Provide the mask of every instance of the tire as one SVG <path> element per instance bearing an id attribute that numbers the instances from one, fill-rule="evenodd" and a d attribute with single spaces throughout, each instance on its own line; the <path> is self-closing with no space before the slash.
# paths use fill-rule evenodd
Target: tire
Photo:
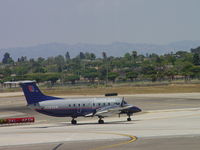
<path id="1" fill-rule="evenodd" d="M 75 124 L 73 125 L 77 124 L 77 121 L 76 120 L 72 120 L 71 123 L 71 124 Z"/>
<path id="2" fill-rule="evenodd" d="M 127 118 L 127 121 L 131 121 L 131 118 Z"/>
<path id="3" fill-rule="evenodd" d="M 99 120 L 98 123 L 100 124 L 104 124 L 104 120 Z"/>

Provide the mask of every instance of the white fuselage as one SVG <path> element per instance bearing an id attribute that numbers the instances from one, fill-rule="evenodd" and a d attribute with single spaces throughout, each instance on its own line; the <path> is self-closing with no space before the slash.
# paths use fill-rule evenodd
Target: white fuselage
<path id="1" fill-rule="evenodd" d="M 64 99 L 50 100 L 39 102 L 35 104 L 31 105 L 32 108 L 41 113 L 53 116 L 64 117 L 68 116 L 71 117 L 85 116 L 86 115 L 92 113 L 96 110 L 101 108 L 104 107 L 120 106 L 121 102 L 122 102 L 122 98 L 112 97 L 113 98 L 107 97 L 103 97 L 105 98 L 84 98 L 68 99 Z"/>

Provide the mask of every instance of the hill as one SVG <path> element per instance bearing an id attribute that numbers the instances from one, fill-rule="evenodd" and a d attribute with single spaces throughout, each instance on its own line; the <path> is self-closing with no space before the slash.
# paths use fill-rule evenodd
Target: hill
<path id="1" fill-rule="evenodd" d="M 200 41 L 178 41 L 180 42 L 176 42 L 165 45 L 148 44 L 134 43 L 116 42 L 109 44 L 88 44 L 80 43 L 72 45 L 68 44 L 60 43 L 54 43 L 42 44 L 34 46 L 27 47 L 5 48 L 0 49 L 0 59 L 2 59 L 3 55 L 6 51 L 10 53 L 12 58 L 16 60 L 18 58 L 22 56 L 26 56 L 29 58 L 33 58 L 42 57 L 46 58 L 51 56 L 55 56 L 60 54 L 64 55 L 68 50 L 72 58 L 73 57 L 77 55 L 81 52 L 91 52 L 96 53 L 97 57 L 101 57 L 102 56 L 102 52 L 106 52 L 108 56 L 120 56 L 124 55 L 124 53 L 133 51 L 137 51 L 140 54 L 147 54 L 154 53 L 161 54 L 179 51 L 179 50 L 190 51 L 191 48 L 195 48 L 199 46 L 200 46 Z"/>

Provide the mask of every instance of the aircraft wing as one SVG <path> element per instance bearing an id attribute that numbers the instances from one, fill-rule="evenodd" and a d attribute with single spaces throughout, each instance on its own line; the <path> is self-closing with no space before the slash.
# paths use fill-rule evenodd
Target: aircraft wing
<path id="1" fill-rule="evenodd" d="M 131 105 L 127 104 L 122 106 L 120 105 L 121 106 L 117 105 L 113 106 L 108 106 L 102 107 L 98 109 L 96 109 L 96 112 L 85 115 L 85 117 L 100 116 L 105 117 L 109 116 L 113 114 L 118 114 L 123 110 L 125 110 L 133 106 L 134 105 Z"/>

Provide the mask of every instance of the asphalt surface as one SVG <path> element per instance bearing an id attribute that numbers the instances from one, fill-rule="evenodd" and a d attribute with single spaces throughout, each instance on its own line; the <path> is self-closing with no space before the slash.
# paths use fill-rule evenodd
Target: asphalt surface
<path id="1" fill-rule="evenodd" d="M 111 148 L 108 149 L 110 150 L 160 150 L 199 150 L 200 146 L 199 141 L 200 141 L 200 137 L 196 136 L 195 137 L 191 136 L 192 137 L 188 136 L 189 137 L 164 137 L 166 138 L 161 137 L 148 139 L 142 138 L 131 144 L 127 144 L 122 146 Z M 117 140 L 115 141 L 109 140 L 105 140 L 107 141 L 95 141 L 91 142 L 85 141 L 72 142 L 48 143 L 42 144 L 26 145 L 14 146 L 4 147 L 0 147 L 1 150 L 27 150 L 41 150 L 39 149 L 46 150 L 80 150 L 89 150 L 97 147 L 101 147 L 103 145 L 107 145 L 114 144 L 122 141 Z"/>
<path id="2" fill-rule="evenodd" d="M 12 126 L 1 126 L 0 129 L 1 136 L 0 137 L 0 150 L 23 150 L 27 149 L 34 150 L 66 150 L 76 149 L 87 150 L 98 150 L 109 149 L 113 150 L 130 149 L 142 150 L 146 149 L 151 150 L 165 149 L 188 150 L 188 149 L 195 150 L 200 148 L 200 126 L 199 128 L 200 120 L 199 116 L 200 114 L 200 93 L 193 93 L 191 94 L 156 94 L 125 96 L 126 101 L 139 107 L 142 108 L 143 112 L 133 117 L 133 122 L 126 122 L 126 117 L 118 118 L 114 116 L 110 118 L 105 118 L 105 124 L 101 125 L 97 124 L 97 118 L 78 118 L 78 125 L 74 126 L 70 124 L 71 118 L 58 118 L 45 116 L 33 111 L 26 107 L 26 103 L 23 97 L 18 97 L 0 98 L 0 117 L 11 116 L 36 116 L 36 123 L 32 124 Z"/>

